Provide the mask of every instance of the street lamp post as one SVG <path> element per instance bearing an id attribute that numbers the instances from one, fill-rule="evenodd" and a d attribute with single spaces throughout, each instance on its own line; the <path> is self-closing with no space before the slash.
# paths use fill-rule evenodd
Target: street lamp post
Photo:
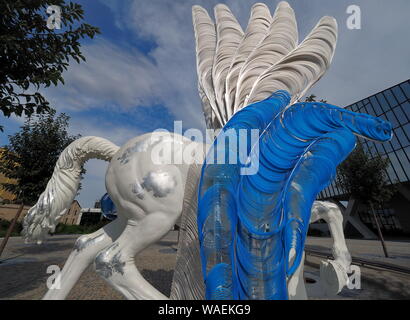
<path id="1" fill-rule="evenodd" d="M 9 238 L 22 212 L 24 207 L 24 203 L 22 202 L 15 216 L 12 221 L 0 246 L 0 257 L 1 257 Z M 1 260 L 0 262 L 1 264 Z"/>
<path id="2" fill-rule="evenodd" d="M 388 254 L 384 239 L 381 231 L 377 216 L 372 203 L 370 203 L 371 210 L 374 217 L 380 241 L 381 241 L 384 253 L 387 258 L 389 257 Z"/>

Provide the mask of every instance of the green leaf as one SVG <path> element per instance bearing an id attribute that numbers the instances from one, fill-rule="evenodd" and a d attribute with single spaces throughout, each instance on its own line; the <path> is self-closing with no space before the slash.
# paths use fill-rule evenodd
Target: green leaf
<path id="1" fill-rule="evenodd" d="M 14 0 L 2 0 L 0 4 L 1 12 L 1 19 L 0 26 L 7 26 L 0 29 L 0 54 L 2 65 L 0 80 L 0 92 L 1 110 L 6 117 L 14 114 L 18 116 L 24 114 L 29 115 L 35 112 L 41 112 L 48 109 L 48 105 L 43 97 L 22 95 L 26 103 L 35 103 L 35 107 L 29 106 L 17 100 L 19 94 L 26 94 L 24 91 L 34 88 L 38 90 L 43 87 L 48 87 L 52 84 L 57 85 L 64 85 L 63 72 L 68 69 L 68 60 L 73 59 L 79 63 L 85 59 L 80 50 L 81 45 L 80 39 L 84 37 L 92 38 L 99 29 L 85 23 L 82 6 L 74 2 L 66 2 L 62 0 L 53 0 L 52 4 L 61 5 L 64 29 L 60 30 L 49 30 L 46 25 L 47 14 L 44 12 L 51 2 L 43 0 L 28 1 Z M 5 94 L 14 99 L 6 99 L 2 98 Z"/>

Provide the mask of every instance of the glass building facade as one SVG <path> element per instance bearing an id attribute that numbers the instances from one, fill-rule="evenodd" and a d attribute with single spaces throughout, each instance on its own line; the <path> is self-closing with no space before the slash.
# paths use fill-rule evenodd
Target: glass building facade
<path id="1" fill-rule="evenodd" d="M 365 113 L 376 116 L 391 122 L 393 126 L 394 135 L 391 141 L 384 143 L 375 143 L 369 140 L 359 139 L 363 146 L 365 151 L 374 156 L 377 154 L 390 159 L 390 164 L 387 170 L 388 180 L 393 184 L 400 182 L 405 183 L 410 182 L 410 84 L 410 79 L 348 106 L 345 108 L 355 112 Z M 343 200 L 347 200 L 343 192 L 337 184 L 335 179 L 330 186 L 323 190 L 320 194 L 319 199 L 328 199 L 333 198 Z"/>

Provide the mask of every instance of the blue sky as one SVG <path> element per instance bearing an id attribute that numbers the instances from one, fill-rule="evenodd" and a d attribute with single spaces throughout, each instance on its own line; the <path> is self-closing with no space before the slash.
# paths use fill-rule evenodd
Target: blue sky
<path id="1" fill-rule="evenodd" d="M 80 64 L 73 63 L 64 75 L 66 85 L 44 90 L 44 94 L 59 112 L 64 112 L 71 116 L 70 133 L 101 136 L 121 145 L 134 136 L 160 128 L 172 129 L 174 120 L 182 120 L 185 128 L 205 128 L 197 90 L 194 40 L 191 18 L 191 5 L 200 4 L 211 12 L 214 5 L 220 2 L 226 3 L 245 29 L 251 6 L 258 1 L 238 0 L 219 1 L 197 0 L 75 0 L 84 7 L 86 22 L 99 27 L 102 33 L 97 38 L 83 41 L 82 50 L 88 62 Z M 313 93 L 335 105 L 345 106 L 404 80 L 410 78 L 410 44 L 408 40 L 410 0 L 294 0 L 288 1 L 295 11 L 301 40 L 323 15 L 331 15 L 337 19 L 339 26 L 339 38 L 337 50 L 331 68 L 318 84 L 312 88 L 308 94 Z M 105 193 L 104 177 L 107 164 L 97 160 L 91 160 L 86 164 L 87 174 L 83 182 L 83 189 L 78 198 L 83 207 L 90 206 Z M 346 10 L 350 4 L 360 5 L 362 15 L 362 30 L 349 30 L 346 26 L 347 15 Z M 6 132 L 0 134 L 1 146 L 7 143 L 7 135 L 17 131 L 24 119 L 11 118 L 1 120 Z M 265 2 L 273 11 L 279 1 L 270 0 Z"/>

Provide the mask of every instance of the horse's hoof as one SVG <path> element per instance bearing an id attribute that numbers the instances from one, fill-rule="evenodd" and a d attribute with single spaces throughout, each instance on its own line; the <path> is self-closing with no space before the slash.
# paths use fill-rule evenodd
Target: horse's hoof
<path id="1" fill-rule="evenodd" d="M 336 295 L 347 285 L 348 281 L 348 276 L 341 264 L 333 260 L 329 260 L 325 261 L 321 261 L 320 270 L 320 282 L 325 294 L 329 296 Z"/>

